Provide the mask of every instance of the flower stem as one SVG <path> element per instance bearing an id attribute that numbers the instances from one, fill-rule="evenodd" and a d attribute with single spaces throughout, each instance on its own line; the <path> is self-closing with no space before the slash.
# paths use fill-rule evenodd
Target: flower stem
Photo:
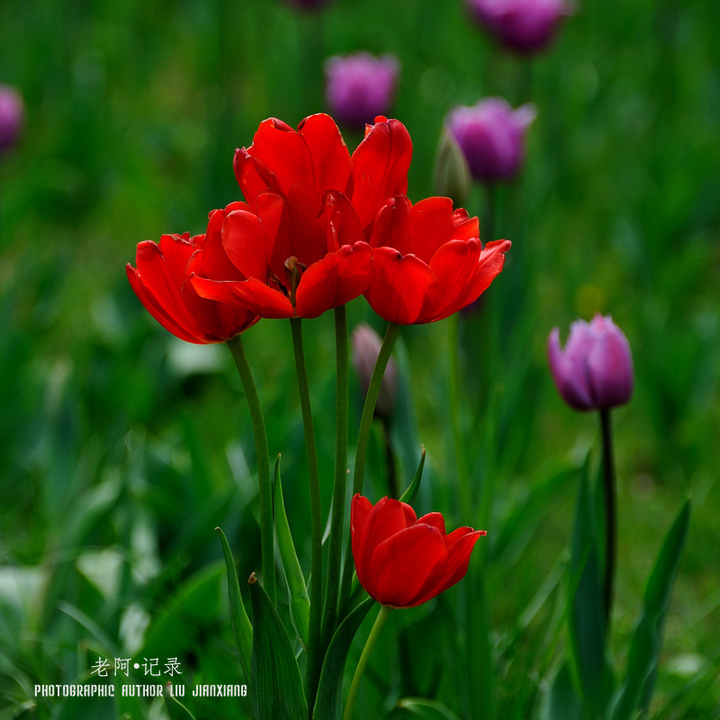
<path id="1" fill-rule="evenodd" d="M 449 391 L 448 395 L 451 429 L 458 481 L 458 494 L 461 505 L 460 514 L 461 518 L 471 518 L 474 512 L 473 501 L 470 488 L 467 453 L 460 423 L 460 404 L 459 399 L 460 377 L 460 366 L 459 349 L 460 345 L 459 328 L 459 313 L 456 313 L 448 319 L 449 336 L 448 341 L 449 363 Z"/>
<path id="2" fill-rule="evenodd" d="M 328 576 L 323 637 L 323 646 L 327 647 L 335 630 L 338 609 L 337 607 L 341 577 L 342 544 L 344 527 L 346 488 L 348 477 L 347 460 L 348 438 L 348 389 L 349 381 L 348 358 L 348 333 L 346 307 L 343 305 L 334 309 L 335 320 L 337 373 L 336 378 L 336 446 L 335 469 L 329 551 Z"/>
<path id="3" fill-rule="evenodd" d="M 313 708 L 318 683 L 321 663 L 320 647 L 322 614 L 322 514 L 319 473 L 316 446 L 303 345 L 302 322 L 300 318 L 290 318 L 304 431 L 307 460 L 310 495 L 311 519 L 311 546 L 310 617 L 307 668 L 307 698 L 309 707 Z"/>
<path id="4" fill-rule="evenodd" d="M 264 417 L 258 393 L 241 339 L 240 334 L 227 342 L 232 354 L 244 388 L 249 408 L 255 440 L 258 471 L 262 565 L 262 576 L 263 586 L 274 604 L 276 600 L 274 531 L 268 443 Z"/>
<path id="5" fill-rule="evenodd" d="M 400 331 L 400 326 L 395 323 L 389 323 L 370 382 L 366 396 L 361 419 L 355 458 L 353 480 L 353 495 L 362 493 L 363 487 L 367 452 L 371 428 L 377 399 L 384 374 L 392 349 Z M 346 612 L 350 596 L 353 568 L 352 545 L 350 540 L 347 547 L 343 572 L 340 600 L 341 616 Z"/>
<path id="6" fill-rule="evenodd" d="M 389 615 L 392 609 L 390 606 L 382 605 L 366 642 L 356 669 L 349 692 L 343 716 L 343 720 L 351 720 L 360 681 L 369 659 L 370 654 Z"/>
<path id="7" fill-rule="evenodd" d="M 603 454 L 603 476 L 606 526 L 605 533 L 605 571 L 604 598 L 606 626 L 609 627 L 614 591 L 614 580 L 616 560 L 616 486 L 610 417 L 609 408 L 600 408 Z"/>

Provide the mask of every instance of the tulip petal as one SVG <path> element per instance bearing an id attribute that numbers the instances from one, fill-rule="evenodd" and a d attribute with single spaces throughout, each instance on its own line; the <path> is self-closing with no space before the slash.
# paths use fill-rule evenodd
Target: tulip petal
<path id="1" fill-rule="evenodd" d="M 437 588 L 445 577 L 448 555 L 443 536 L 436 527 L 426 524 L 417 524 L 393 535 L 377 546 L 373 554 L 369 576 L 373 579 L 374 598 L 383 604 L 398 607 L 412 607 L 424 601 L 420 597 L 420 592 L 427 592 L 425 588 Z"/>
<path id="2" fill-rule="evenodd" d="M 591 321 L 591 328 L 595 335 L 594 341 L 589 350 L 587 358 L 587 365 L 590 388 L 598 408 L 608 408 L 626 403 L 631 396 L 634 384 L 634 376 L 630 346 L 626 338 L 611 320 L 598 315 Z"/>
<path id="3" fill-rule="evenodd" d="M 579 410 L 585 410 L 594 408 L 594 402 L 589 388 L 586 369 L 580 365 L 580 359 L 574 363 L 574 356 L 569 353 L 570 345 L 563 351 L 560 344 L 559 329 L 554 327 L 548 338 L 547 348 L 549 365 L 558 390 L 563 399 L 572 407 Z"/>
<path id="4" fill-rule="evenodd" d="M 328 114 L 320 113 L 304 119 L 297 128 L 306 144 L 312 160 L 313 168 L 314 186 L 320 194 L 327 190 L 345 191 L 350 173 L 350 154 L 339 130 L 333 119 Z"/>
<path id="5" fill-rule="evenodd" d="M 446 534 L 446 530 L 444 518 L 442 514 L 438 512 L 433 512 L 420 517 L 417 521 L 418 524 L 426 524 L 437 528 L 444 538 Z"/>
<path id="6" fill-rule="evenodd" d="M 138 298 L 154 319 L 167 330 L 177 337 L 187 342 L 198 343 L 204 342 L 194 325 L 191 318 L 183 312 L 184 305 L 180 297 L 173 303 L 174 308 L 179 302 L 182 307 L 175 316 L 170 315 L 145 286 L 137 270 L 128 262 L 126 269 L 129 281 Z M 183 323 L 179 322 L 176 318 L 178 315 L 182 317 Z M 189 330 L 186 325 L 194 329 Z"/>
<path id="7" fill-rule="evenodd" d="M 265 282 L 267 275 L 266 237 L 262 221 L 256 214 L 248 211 L 235 211 L 225 217 L 221 233 L 222 245 L 229 259 L 245 278 L 256 278 Z"/>
<path id="8" fill-rule="evenodd" d="M 372 504 L 366 497 L 356 494 L 353 498 L 351 506 L 351 533 L 353 557 L 355 558 L 356 570 L 360 582 L 365 588 L 365 578 L 362 572 L 362 565 L 358 559 L 360 556 L 360 548 L 363 542 L 367 521 L 373 508 Z"/>
<path id="9" fill-rule="evenodd" d="M 313 165 L 311 156 L 305 141 L 300 133 L 282 121 L 276 118 L 269 118 L 261 123 L 253 139 L 253 144 L 247 150 L 242 149 L 236 153 L 235 162 L 236 177 L 248 202 L 254 203 L 257 196 L 263 190 L 270 189 L 286 194 L 292 184 L 299 182 L 304 182 L 313 177 Z"/>
<path id="10" fill-rule="evenodd" d="M 291 301 L 279 291 L 273 289 L 255 278 L 250 278 L 244 281 L 217 281 L 192 275 L 190 279 L 195 290 L 201 297 L 234 305 L 239 305 L 264 318 L 276 319 L 293 317 L 295 313 Z"/>
<path id="11" fill-rule="evenodd" d="M 336 252 L 326 254 L 322 260 L 311 265 L 301 278 L 296 292 L 296 312 L 298 317 L 309 318 L 317 317 L 328 309 L 340 306 L 364 293 L 369 286 L 372 276 L 372 253 L 367 243 L 361 242 L 351 246 L 345 245 Z"/>
<path id="12" fill-rule="evenodd" d="M 371 571 L 371 563 L 373 554 L 377 546 L 388 538 L 405 529 L 408 525 L 408 519 L 403 504 L 396 500 L 385 497 L 376 504 L 370 514 L 365 524 L 363 534 L 355 559 L 358 578 L 364 577 L 367 584 L 363 583 L 364 586 L 372 596 L 371 588 L 374 584 L 374 577 Z"/>
<path id="13" fill-rule="evenodd" d="M 458 582 L 466 575 L 472 551 L 477 540 L 486 534 L 484 531 L 474 531 L 470 528 L 466 529 L 471 531 L 463 535 L 448 548 L 448 559 L 443 580 L 440 588 L 435 594 L 443 592 Z"/>
<path id="14" fill-rule="evenodd" d="M 412 240 L 412 248 L 406 250 L 394 245 L 400 252 L 412 252 L 425 262 L 432 266 L 431 260 L 438 249 L 451 240 L 456 239 L 468 240 L 479 237 L 479 226 L 477 218 L 469 218 L 467 212 L 463 210 L 453 211 L 453 203 L 450 198 L 442 197 L 431 197 L 420 201 L 414 205 L 410 214 L 410 236 Z"/>
<path id="15" fill-rule="evenodd" d="M 374 126 L 370 128 L 365 137 L 353 154 L 351 160 L 351 177 L 348 192 L 360 218 L 362 226 L 369 232 L 377 212 L 386 198 L 407 193 L 407 175 L 412 155 L 412 144 L 408 131 L 400 121 L 378 118 Z"/>
<path id="16" fill-rule="evenodd" d="M 418 321 L 426 298 L 437 283 L 435 275 L 429 267 L 414 255 L 402 255 L 393 248 L 387 247 L 380 247 L 373 250 L 374 275 L 370 286 L 365 296 L 374 311 L 385 320 L 402 324 L 412 324 Z"/>

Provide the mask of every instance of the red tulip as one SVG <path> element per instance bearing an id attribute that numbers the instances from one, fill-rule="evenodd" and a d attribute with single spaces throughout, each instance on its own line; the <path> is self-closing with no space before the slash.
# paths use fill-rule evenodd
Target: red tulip
<path id="1" fill-rule="evenodd" d="M 365 296 L 375 312 L 386 320 L 401 324 L 414 324 L 432 322 L 445 318 L 473 302 L 483 293 L 503 268 L 504 254 L 512 245 L 507 239 L 490 242 L 483 249 L 479 236 L 478 218 L 470 218 L 464 209 L 453 210 L 450 198 L 430 197 L 413 206 L 405 196 L 398 196 L 387 201 L 377 217 L 370 242 L 373 252 L 374 274 L 372 282 Z"/>
<path id="2" fill-rule="evenodd" d="M 224 255 L 220 243 L 215 214 L 211 216 L 207 235 L 163 235 L 159 244 L 147 240 L 137 245 L 136 259 L 137 269 L 129 263 L 126 268 L 131 286 L 147 310 L 164 328 L 185 341 L 202 344 L 226 341 L 250 327 L 259 319 L 256 314 L 243 307 L 234 307 L 202 298 L 196 293 L 188 279 L 193 271 L 209 269 L 226 277 L 237 276 L 237 272 Z"/>
<path id="3" fill-rule="evenodd" d="M 312 187 L 321 196 L 329 190 L 345 194 L 358 213 L 363 230 L 369 238 L 375 216 L 386 199 L 407 192 L 407 174 L 412 154 L 412 143 L 406 128 L 399 121 L 378 116 L 373 126 L 366 126 L 366 135 L 351 157 L 334 120 L 326 114 L 317 114 L 305 118 L 295 130 L 281 120 L 270 118 L 261 123 L 250 147 L 238 149 L 235 154 L 234 167 L 237 180 L 248 203 L 255 208 L 257 198 L 264 190 L 274 190 L 287 198 L 292 186 L 297 183 Z"/>
<path id="4" fill-rule="evenodd" d="M 343 304 L 362 294 L 368 288 L 372 275 L 372 254 L 363 234 L 357 214 L 347 198 L 339 192 L 327 192 L 322 196 L 311 186 L 295 182 L 288 188 L 286 196 L 275 190 L 260 192 L 254 200 L 255 209 L 244 203 L 234 203 L 222 211 L 221 232 L 223 249 L 234 267 L 236 278 L 228 279 L 198 271 L 192 278 L 193 287 L 204 298 L 242 307 L 265 318 L 316 317 L 329 309 Z"/>
<path id="5" fill-rule="evenodd" d="M 367 498 L 358 494 L 353 497 L 351 516 L 352 547 L 358 579 L 369 595 L 382 604 L 394 607 L 413 607 L 424 603 L 460 581 L 466 574 L 472 550 L 477 539 L 487 533 L 463 526 L 447 535 L 443 515 L 434 511 L 418 519 L 411 505 L 385 497 L 373 506 Z"/>

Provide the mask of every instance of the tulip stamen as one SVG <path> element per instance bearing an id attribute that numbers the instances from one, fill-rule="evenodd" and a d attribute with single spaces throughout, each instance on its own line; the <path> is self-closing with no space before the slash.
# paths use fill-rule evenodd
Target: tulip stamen
<path id="1" fill-rule="evenodd" d="M 290 285 L 289 299 L 294 308 L 296 302 L 296 291 L 303 272 L 307 269 L 307 265 L 301 263 L 295 256 L 291 256 L 285 261 L 284 266 Z"/>

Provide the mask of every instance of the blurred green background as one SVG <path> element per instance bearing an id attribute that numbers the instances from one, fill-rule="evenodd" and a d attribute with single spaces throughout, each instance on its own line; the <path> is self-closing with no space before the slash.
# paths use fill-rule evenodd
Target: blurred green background
<path id="1" fill-rule="evenodd" d="M 241 386 L 226 347 L 185 345 L 156 325 L 131 291 L 124 272 L 138 242 L 169 232 L 203 233 L 208 211 L 241 198 L 231 166 L 235 147 L 249 144 L 260 120 L 273 115 L 293 124 L 324 107 L 322 61 L 329 55 L 360 50 L 395 53 L 403 65 L 393 115 L 407 125 L 415 145 L 407 192 L 414 201 L 433 193 L 433 163 L 444 116 L 451 107 L 494 94 L 538 105 L 521 179 L 500 189 L 496 234 L 514 241 L 507 263 L 478 313 L 462 320 L 462 417 L 474 476 L 493 475 L 498 501 L 493 523 L 522 518 L 509 546 L 487 569 L 500 707 L 509 718 L 518 688 L 540 687 L 553 650 L 540 640 L 553 613 L 551 593 L 536 617 L 521 627 L 520 614 L 566 553 L 577 489 L 572 479 L 552 480 L 597 444 L 597 418 L 564 407 L 546 368 L 545 342 L 551 328 L 609 312 L 631 341 L 637 384 L 631 404 L 614 413 L 619 481 L 619 574 L 614 649 L 622 662 L 649 568 L 663 534 L 684 497 L 693 494 L 694 517 L 669 616 L 655 718 L 717 718 L 720 699 L 720 562 L 718 558 L 718 441 L 720 434 L 720 9 L 714 0 L 581 0 L 550 51 L 527 60 L 502 52 L 469 20 L 461 1 L 332 0 L 321 12 L 301 12 L 276 0 L 34 2 L 4 0 L 0 8 L 0 81 L 20 89 L 26 104 L 26 127 L 18 147 L 0 158 L 0 692 L 0 717 L 82 717 L 90 708 L 33 699 L 35 682 L 73 682 L 86 676 L 98 656 L 181 658 L 188 682 L 233 682 L 239 673 L 226 607 L 220 545 L 212 528 L 221 524 L 236 551 L 241 579 L 258 566 L 254 446 Z M 452 528 L 460 523 L 453 486 L 455 470 L 447 427 L 447 322 L 403 330 L 397 354 L 409 394 L 393 429 L 404 480 L 414 471 L 421 441 L 428 451 L 429 472 L 424 502 L 444 511 Z M 265 320 L 244 336 L 267 416 L 271 454 L 282 452 L 285 493 L 296 538 L 309 537 L 303 442 L 288 325 Z M 332 475 L 334 386 L 332 320 L 325 317 L 304 324 L 326 500 Z M 196 716 L 229 717 L 238 712 L 237 700 L 194 705 Z M 348 308 L 351 326 L 363 320 L 383 329 L 361 298 Z M 379 442 L 368 493 L 375 500 L 383 494 Z M 129 702 L 118 710 L 139 718 L 160 710 Z M 487 343 L 489 315 L 500 319 L 499 342 Z M 467 209 L 480 213 L 482 196 L 476 188 Z M 348 130 L 344 135 L 351 151 L 361 137 Z"/>

